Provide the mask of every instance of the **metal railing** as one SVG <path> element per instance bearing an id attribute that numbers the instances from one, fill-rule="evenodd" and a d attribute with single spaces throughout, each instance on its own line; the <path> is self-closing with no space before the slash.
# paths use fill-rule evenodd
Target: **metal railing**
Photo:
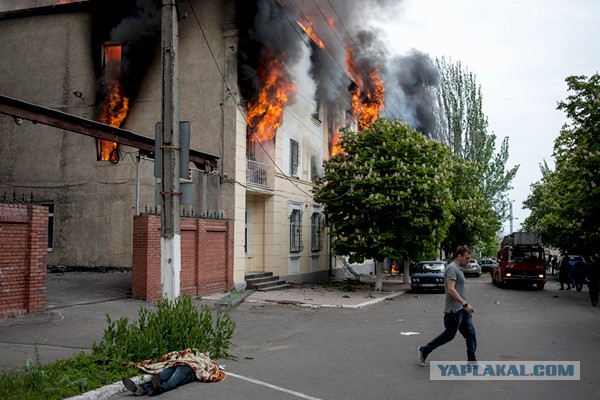
<path id="1" fill-rule="evenodd" d="M 360 282 L 360 274 L 356 273 L 344 256 L 341 256 L 335 255 L 335 260 L 336 264 L 340 264 L 349 277 L 349 279 L 352 279 L 358 281 L 356 282 Z"/>
<path id="2" fill-rule="evenodd" d="M 269 184 L 270 166 L 256 161 L 251 160 L 247 160 L 246 183 L 252 185 L 264 188 L 271 188 Z"/>

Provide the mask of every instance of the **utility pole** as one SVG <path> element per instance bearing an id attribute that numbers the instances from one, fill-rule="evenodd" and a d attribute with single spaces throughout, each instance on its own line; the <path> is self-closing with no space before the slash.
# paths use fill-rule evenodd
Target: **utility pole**
<path id="1" fill-rule="evenodd" d="M 513 232 L 513 202 L 511 201 L 509 201 L 509 222 L 510 220 L 509 227 L 509 234 L 512 234 Z"/>
<path id="2" fill-rule="evenodd" d="M 180 295 L 181 252 L 180 231 L 180 184 L 179 180 L 180 162 L 178 67 L 178 26 L 176 0 L 162 0 L 161 27 L 161 45 L 163 76 L 162 105 L 162 143 L 160 151 L 162 152 L 161 185 L 161 279 L 163 298 L 173 300 Z"/>

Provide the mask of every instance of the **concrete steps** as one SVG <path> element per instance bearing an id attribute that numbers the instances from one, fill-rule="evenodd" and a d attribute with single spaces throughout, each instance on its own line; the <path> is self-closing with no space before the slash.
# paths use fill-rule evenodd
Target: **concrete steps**
<path id="1" fill-rule="evenodd" d="M 279 276 L 273 276 L 273 273 L 269 272 L 249 272 L 245 274 L 245 280 L 247 284 L 247 289 L 253 289 L 259 291 L 266 291 L 279 290 L 287 288 L 291 286 L 290 284 L 286 283 L 286 281 L 279 278 Z"/>

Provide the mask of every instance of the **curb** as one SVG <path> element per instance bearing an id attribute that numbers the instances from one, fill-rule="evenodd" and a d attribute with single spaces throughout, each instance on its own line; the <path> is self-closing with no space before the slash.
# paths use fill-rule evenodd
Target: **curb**
<path id="1" fill-rule="evenodd" d="M 312 308 L 339 308 L 358 309 L 366 307 L 380 302 L 392 298 L 397 297 L 406 293 L 406 291 L 397 291 L 399 292 L 394 292 L 382 297 L 374 299 L 358 304 L 321 304 L 305 303 L 301 301 L 289 300 L 258 300 L 248 299 L 244 302 L 256 304 L 268 304 L 272 303 L 279 304 L 286 304 L 288 305 L 295 304 L 301 307 Z"/>
<path id="2" fill-rule="evenodd" d="M 121 381 L 120 381 L 99 388 L 82 394 L 67 398 L 66 400 L 109 400 L 113 396 L 120 393 L 125 393 L 127 391 Z M 150 379 L 151 375 L 145 375 L 143 376 L 136 376 L 131 378 L 131 380 L 138 384 Z"/>

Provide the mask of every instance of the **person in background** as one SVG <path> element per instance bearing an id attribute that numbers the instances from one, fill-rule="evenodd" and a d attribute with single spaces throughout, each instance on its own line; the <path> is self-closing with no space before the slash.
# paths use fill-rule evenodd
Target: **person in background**
<path id="1" fill-rule="evenodd" d="M 550 253 L 550 255 L 548 255 L 546 262 L 547 273 L 550 273 L 551 271 L 552 265 L 552 261 L 553 257 Z"/>
<path id="2" fill-rule="evenodd" d="M 600 258 L 597 253 L 591 256 L 591 261 L 588 265 L 587 275 L 588 281 L 588 286 L 590 299 L 593 307 L 597 306 L 600 289 Z"/>
<path id="3" fill-rule="evenodd" d="M 586 274 L 588 266 L 586 262 L 582 260 L 579 260 L 574 263 L 573 268 L 573 278 L 576 290 L 581 293 L 586 280 Z"/>
<path id="4" fill-rule="evenodd" d="M 569 258 L 567 254 L 563 254 L 559 266 L 558 276 L 559 276 L 560 290 L 564 290 L 564 284 L 567 284 L 567 290 L 571 290 L 571 282 L 569 274 L 570 263 L 569 262 Z"/>

